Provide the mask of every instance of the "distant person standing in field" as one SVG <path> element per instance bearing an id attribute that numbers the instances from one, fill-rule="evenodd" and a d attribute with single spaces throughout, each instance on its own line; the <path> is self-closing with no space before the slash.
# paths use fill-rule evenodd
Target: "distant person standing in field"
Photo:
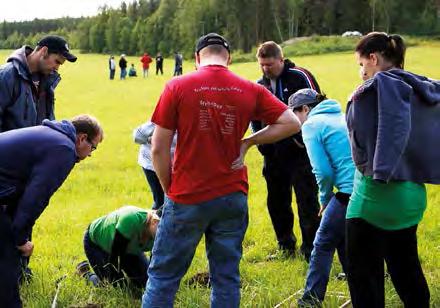
<path id="1" fill-rule="evenodd" d="M 145 54 L 141 57 L 140 62 L 142 62 L 143 72 L 143 78 L 148 77 L 148 73 L 150 64 L 152 62 L 152 58 L 151 57 L 148 53 L 143 53 Z"/>
<path id="2" fill-rule="evenodd" d="M 159 71 L 160 71 L 162 76 L 163 74 L 163 61 L 164 61 L 163 57 L 160 52 L 158 53 L 157 54 L 157 55 L 155 59 L 156 65 L 156 74 L 157 76 Z"/>
<path id="3" fill-rule="evenodd" d="M 175 63 L 174 72 L 173 76 L 177 76 L 182 75 L 183 71 L 183 55 L 176 51 L 175 54 Z"/>
<path id="4" fill-rule="evenodd" d="M 89 263 L 85 262 L 81 262 L 77 267 L 78 273 L 95 283 L 96 279 L 91 278 L 91 273 L 87 271 L 90 269 L 89 264 L 101 281 L 107 281 L 115 286 L 119 286 L 127 284 L 142 289 L 144 288 L 148 278 L 147 271 L 149 263 L 149 259 L 144 252 L 149 252 L 152 248 L 157 228 L 160 218 L 157 216 L 156 211 L 147 210 L 133 206 L 125 206 L 95 220 L 88 226 L 84 236 L 83 244 L 85 253 Z M 128 277 L 128 282 L 125 278 L 124 273 Z"/>
<path id="5" fill-rule="evenodd" d="M 28 257 L 32 254 L 34 246 L 30 239 L 30 233 L 36 221 L 47 206 L 51 197 L 59 188 L 77 163 L 91 155 L 103 138 L 102 129 L 95 118 L 85 115 L 80 115 L 69 121 L 60 122 L 45 120 L 42 125 L 8 131 L 0 134 L 0 274 L 0 304 L 5 307 L 21 307 L 21 302 L 19 294 L 20 256 Z"/>
<path id="6" fill-rule="evenodd" d="M 140 148 L 138 158 L 138 164 L 141 166 L 151 190 L 153 197 L 154 205 L 153 203 L 152 209 L 156 210 L 162 207 L 164 200 L 164 193 L 159 180 L 155 171 L 153 165 L 151 154 L 151 139 L 156 125 L 150 121 L 148 121 L 135 129 L 133 132 L 133 138 L 136 143 L 141 145 Z M 171 159 L 173 159 L 177 140 L 177 134 L 173 137 L 173 141 L 171 147 Z"/>
<path id="7" fill-rule="evenodd" d="M 263 174 L 267 185 L 267 206 L 277 238 L 279 250 L 277 254 L 269 256 L 270 259 L 280 257 L 295 257 L 297 239 L 293 233 L 294 221 L 294 215 L 292 209 L 292 186 L 295 193 L 302 239 L 300 252 L 308 262 L 313 247 L 313 243 L 320 221 L 319 216 L 318 188 L 302 138 L 302 134 L 298 133 L 273 144 L 259 145 L 258 149 L 264 158 Z M 263 74 L 262 78 L 258 82 L 272 93 L 282 102 L 287 105 L 289 97 L 298 90 L 305 88 L 310 88 L 320 92 L 319 86 L 312 74 L 307 70 L 297 66 L 288 59 L 284 59 L 281 47 L 273 41 L 268 41 L 260 45 L 256 55 Z M 265 123 L 260 121 L 253 121 L 252 126 L 253 131 L 257 132 L 265 127 Z"/>
<path id="8" fill-rule="evenodd" d="M 406 47 L 401 36 L 377 32 L 372 32 L 362 38 L 354 49 L 360 69 L 360 74 L 364 82 L 353 94 L 347 107 L 347 122 L 350 134 L 353 157 L 356 167 L 353 192 L 347 211 L 346 231 L 347 243 L 347 275 L 353 308 L 385 307 L 384 276 L 384 261 L 394 287 L 405 307 L 426 308 L 430 306 L 430 292 L 418 257 L 417 231 L 418 225 L 422 219 L 427 205 L 427 195 L 425 183 L 440 184 L 440 142 L 438 128 L 440 124 L 440 81 L 427 78 L 404 70 L 404 62 Z"/>
<path id="9" fill-rule="evenodd" d="M 231 61 L 229 43 L 220 35 L 211 33 L 198 39 L 195 55 L 198 70 L 183 77 L 173 79 L 167 83 L 154 112 L 152 122 L 156 124 L 152 140 L 152 154 L 154 167 L 166 195 L 163 213 L 154 244 L 148 275 L 148 280 L 142 303 L 142 307 L 172 307 L 181 279 L 189 268 L 199 242 L 204 234 L 211 281 L 211 307 L 240 307 L 240 282 L 239 265 L 242 253 L 242 243 L 248 224 L 247 194 L 248 190 L 247 175 L 243 157 L 252 145 L 276 141 L 299 131 L 299 121 L 292 112 L 265 89 L 230 72 L 227 67 Z M 269 125 L 263 130 L 242 140 L 252 119 L 262 119 Z M 178 128 L 178 137 L 174 163 L 171 169 L 171 143 Z"/>
<path id="10" fill-rule="evenodd" d="M 112 54 L 109 59 L 109 66 L 110 76 L 110 80 L 113 80 L 115 75 L 116 68 L 115 59 L 114 61 L 114 57 Z"/>
<path id="11" fill-rule="evenodd" d="M 347 126 L 340 104 L 334 100 L 328 99 L 314 90 L 306 88 L 298 91 L 289 98 L 288 104 L 303 124 L 301 129 L 304 143 L 319 187 L 319 194 L 321 207 L 320 214 L 322 218 L 314 242 L 303 296 L 298 302 L 298 307 L 321 307 L 324 299 L 329 278 L 335 250 L 337 250 L 340 262 L 344 271 L 346 267 L 345 240 L 345 219 L 347 207 L 353 187 L 354 166 L 352 158 Z M 338 190 L 334 193 L 334 188 Z"/>
<path id="12" fill-rule="evenodd" d="M 120 60 L 119 59 L 120 75 L 120 80 L 124 80 L 126 78 L 127 72 L 127 60 L 125 58 L 125 54 L 122 54 Z"/>
<path id="13" fill-rule="evenodd" d="M 35 49 L 25 46 L 13 52 L 11 56 L 7 59 L 7 63 L 0 67 L 0 133 L 8 130 L 32 126 L 41 124 L 44 119 L 55 120 L 54 109 L 55 95 L 54 91 L 61 79 L 57 69 L 66 61 L 75 62 L 78 58 L 71 53 L 66 42 L 62 37 L 50 35 L 42 38 L 37 44 Z"/>

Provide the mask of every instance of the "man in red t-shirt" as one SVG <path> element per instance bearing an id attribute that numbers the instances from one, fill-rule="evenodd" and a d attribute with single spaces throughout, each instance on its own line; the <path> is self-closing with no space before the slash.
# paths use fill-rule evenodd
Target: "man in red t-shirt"
<path id="1" fill-rule="evenodd" d="M 140 62 L 142 62 L 143 70 L 143 76 L 145 79 L 146 75 L 148 78 L 148 72 L 150 63 L 152 62 L 152 58 L 151 57 L 148 53 L 143 53 L 145 54 L 141 57 Z"/>
<path id="2" fill-rule="evenodd" d="M 241 78 L 229 71 L 227 67 L 230 62 L 229 43 L 218 34 L 212 33 L 200 38 L 196 47 L 196 59 L 197 71 L 174 79 L 167 83 L 154 112 L 152 120 L 157 126 L 153 135 L 152 146 L 153 164 L 164 191 L 167 195 L 162 218 L 156 238 L 148 274 L 149 278 L 143 299 L 143 307 L 172 307 L 180 281 L 190 265 L 200 239 L 205 234 L 212 289 L 211 307 L 240 307 L 240 287 L 239 264 L 242 253 L 242 243 L 248 222 L 247 194 L 248 190 L 247 173 L 244 163 L 244 157 L 248 149 L 255 144 L 271 143 L 300 131 L 299 119 L 265 88 Z M 268 126 L 257 133 L 243 139 L 250 122 L 255 119 L 263 120 Z M 173 164 L 171 164 L 170 148 L 175 131 L 178 137 Z"/>

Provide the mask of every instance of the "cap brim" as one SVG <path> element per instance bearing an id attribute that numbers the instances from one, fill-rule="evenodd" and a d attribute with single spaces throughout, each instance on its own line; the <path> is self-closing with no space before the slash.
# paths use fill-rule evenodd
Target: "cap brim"
<path id="1" fill-rule="evenodd" d="M 77 59 L 77 57 L 72 54 L 68 52 L 63 52 L 63 56 L 65 57 L 67 61 L 71 62 L 75 62 Z"/>
<path id="2" fill-rule="evenodd" d="M 293 109 L 296 108 L 306 105 L 308 105 L 316 103 L 316 100 L 314 99 L 303 98 L 299 100 L 293 100 L 293 103 L 292 101 L 288 102 L 288 106 Z"/>

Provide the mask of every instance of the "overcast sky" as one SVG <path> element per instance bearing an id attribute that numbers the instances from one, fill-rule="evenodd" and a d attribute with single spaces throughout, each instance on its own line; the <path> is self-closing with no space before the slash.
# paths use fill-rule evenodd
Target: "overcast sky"
<path id="1" fill-rule="evenodd" d="M 0 21 L 15 21 L 32 20 L 36 18 L 43 19 L 49 19 L 67 16 L 73 17 L 88 16 L 96 15 L 100 6 L 106 5 L 113 7 L 119 7 L 123 0 L 0 0 Z M 131 1 L 126 1 L 127 3 Z"/>

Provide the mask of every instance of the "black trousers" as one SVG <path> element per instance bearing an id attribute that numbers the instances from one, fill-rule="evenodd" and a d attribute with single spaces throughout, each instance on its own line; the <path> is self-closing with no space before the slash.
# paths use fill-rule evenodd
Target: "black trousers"
<path id="1" fill-rule="evenodd" d="M 311 166 L 308 160 L 300 161 L 293 167 L 285 167 L 282 171 L 277 164 L 273 166 L 266 158 L 263 173 L 265 177 L 267 186 L 267 203 L 268 209 L 280 248 L 286 250 L 290 250 L 295 249 L 296 239 L 293 233 L 294 221 L 294 215 L 292 209 L 292 187 L 295 193 L 302 239 L 301 251 L 307 259 L 310 257 L 316 232 L 319 226 L 320 220 L 318 216 L 319 211 L 318 190 L 315 177 L 312 172 Z"/>
<path id="2" fill-rule="evenodd" d="M 20 255 L 19 251 L 16 247 L 13 239 L 12 224 L 10 216 L 5 213 L 0 202 L 0 305 L 3 307 L 13 308 L 18 307 L 22 307 L 19 292 Z"/>
<path id="3" fill-rule="evenodd" d="M 102 280 L 106 280 L 114 286 L 121 286 L 127 283 L 123 274 L 116 269 L 113 265 L 109 263 L 110 255 L 91 241 L 88 230 L 85 233 L 83 242 L 85 253 L 89 261 L 90 265 L 93 269 L 96 275 Z M 149 265 L 149 261 L 145 255 L 142 253 L 138 255 L 124 254 L 120 257 L 120 263 L 121 269 L 127 276 L 129 280 L 127 281 L 137 288 L 145 288 L 148 277 L 147 271 Z"/>
<path id="4" fill-rule="evenodd" d="M 393 231 L 380 229 L 370 224 L 364 220 L 355 218 L 346 220 L 347 268 L 347 276 L 352 302 L 354 308 L 385 308 L 384 283 L 384 261 L 386 262 L 388 271 L 395 288 L 403 303 L 405 308 L 420 308 L 429 307 L 430 295 L 427 283 L 420 264 L 418 256 L 416 231 L 417 225 L 405 229 Z"/>
<path id="5" fill-rule="evenodd" d="M 156 74 L 157 76 L 159 71 L 160 71 L 162 76 L 163 74 L 163 66 L 161 65 L 156 65 Z"/>

